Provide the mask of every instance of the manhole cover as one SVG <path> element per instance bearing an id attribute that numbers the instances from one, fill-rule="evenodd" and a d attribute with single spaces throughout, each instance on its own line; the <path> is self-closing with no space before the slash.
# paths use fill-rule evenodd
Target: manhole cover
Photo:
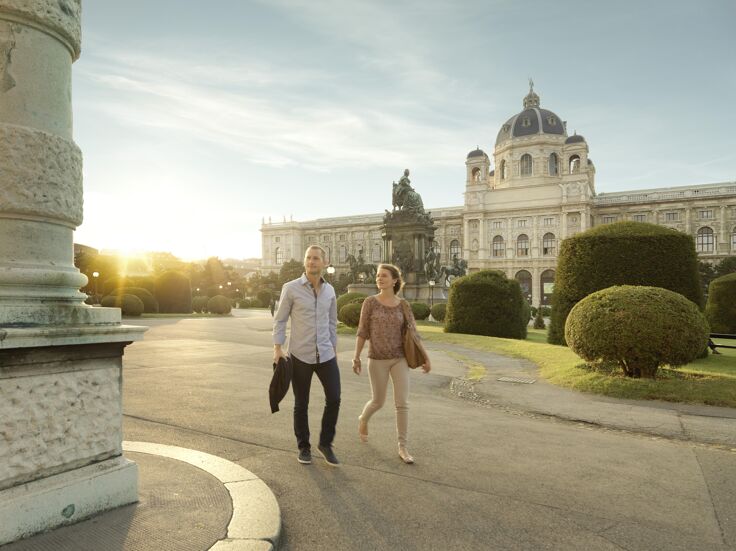
<path id="1" fill-rule="evenodd" d="M 519 377 L 503 377 L 496 379 L 499 381 L 504 382 L 519 383 L 528 384 L 532 384 L 537 380 L 535 379 L 523 378 Z"/>

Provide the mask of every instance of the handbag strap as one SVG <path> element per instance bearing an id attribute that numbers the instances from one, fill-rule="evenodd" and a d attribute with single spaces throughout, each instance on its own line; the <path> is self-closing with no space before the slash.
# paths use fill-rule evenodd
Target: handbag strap
<path id="1" fill-rule="evenodd" d="M 410 318 L 408 309 L 409 307 L 409 302 L 404 299 L 400 299 L 401 301 L 402 310 L 404 315 L 404 324 L 403 328 L 405 331 L 409 329 L 409 320 Z"/>

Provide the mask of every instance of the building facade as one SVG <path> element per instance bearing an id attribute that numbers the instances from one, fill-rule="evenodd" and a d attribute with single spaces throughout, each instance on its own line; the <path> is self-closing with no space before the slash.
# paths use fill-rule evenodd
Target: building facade
<path id="1" fill-rule="evenodd" d="M 595 190 L 595 166 L 590 158 L 588 144 L 582 135 L 567 135 L 566 123 L 551 111 L 541 108 L 539 96 L 531 89 L 523 101 L 523 110 L 506 121 L 499 130 L 493 153 L 493 162 L 483 150 L 477 149 L 467 154 L 464 205 L 431 210 L 436 225 L 435 250 L 440 253 L 443 265 L 450 264 L 454 254 L 468 261 L 468 270 L 497 269 L 518 280 L 527 299 L 536 306 L 550 303 L 560 240 L 592 227 L 623 220 L 642 221 L 661 225 L 693 234 L 700 257 L 714 262 L 730 255 L 736 255 L 736 181 L 720 183 L 597 194 Z M 320 219 L 303 222 L 263 223 L 262 228 L 262 272 L 278 271 L 283 262 L 302 256 L 305 246 L 316 243 L 325 248 L 337 274 L 348 270 L 347 255 L 362 252 L 366 261 L 378 263 L 383 257 L 381 231 L 383 213 Z"/>

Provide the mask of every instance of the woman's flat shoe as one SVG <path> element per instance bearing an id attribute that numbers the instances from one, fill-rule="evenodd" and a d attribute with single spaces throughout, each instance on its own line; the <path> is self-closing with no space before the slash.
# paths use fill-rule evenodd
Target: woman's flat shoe
<path id="1" fill-rule="evenodd" d="M 399 457 L 401 458 L 404 463 L 408 464 L 412 464 L 414 463 L 414 459 L 409 453 L 405 447 L 401 446 L 400 446 L 398 450 Z"/>
<path id="2" fill-rule="evenodd" d="M 368 441 L 368 428 L 367 423 L 359 419 L 359 424 L 358 431 L 360 439 L 363 443 Z"/>

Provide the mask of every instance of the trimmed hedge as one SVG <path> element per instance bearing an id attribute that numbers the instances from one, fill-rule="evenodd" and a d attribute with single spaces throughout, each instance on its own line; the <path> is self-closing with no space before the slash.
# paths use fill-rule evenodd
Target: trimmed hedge
<path id="1" fill-rule="evenodd" d="M 168 271 L 159 276 L 156 281 L 156 289 L 155 296 L 159 304 L 159 311 L 162 313 L 192 313 L 191 287 L 189 278 L 181 272 L 173 271 Z"/>
<path id="2" fill-rule="evenodd" d="M 207 311 L 212 313 L 219 314 L 230 314 L 232 306 L 231 300 L 227 297 L 223 295 L 218 295 L 213 297 L 209 298 L 206 305 Z"/>
<path id="3" fill-rule="evenodd" d="M 338 319 L 346 325 L 353 328 L 358 327 L 359 323 L 362 306 L 362 301 L 358 302 L 352 302 L 345 305 L 338 311 Z"/>
<path id="4" fill-rule="evenodd" d="M 416 320 L 427 320 L 431 312 L 430 308 L 427 304 L 420 302 L 411 302 L 410 304 L 413 315 Z"/>
<path id="5" fill-rule="evenodd" d="M 192 308 L 194 312 L 199 313 L 203 313 L 207 311 L 207 303 L 210 297 L 204 296 L 196 296 L 192 298 Z"/>
<path id="6" fill-rule="evenodd" d="M 519 283 L 514 279 L 508 279 L 503 272 L 491 270 L 483 270 L 454 279 L 450 287 L 445 320 L 444 332 L 462 333 L 521 339 L 526 339 L 530 309 L 527 302 L 523 297 Z"/>
<path id="7" fill-rule="evenodd" d="M 440 303 L 432 306 L 431 311 L 431 315 L 433 319 L 439 322 L 444 322 L 446 315 L 446 309 L 447 307 L 445 303 Z"/>
<path id="8" fill-rule="evenodd" d="M 691 235 L 652 224 L 636 222 L 619 222 L 590 229 L 565 240 L 561 244 L 555 278 L 548 343 L 565 345 L 565 323 L 568 315 L 575 304 L 591 293 L 616 285 L 638 285 L 660 287 L 682 294 L 699 307 L 704 305 L 694 241 Z"/>
<path id="9" fill-rule="evenodd" d="M 338 316 L 338 320 L 352 327 L 357 327 L 357 321 L 355 326 L 349 324 L 348 321 L 352 321 L 352 317 L 351 319 L 346 321 L 342 316 L 342 312 L 345 306 L 354 304 L 359 306 L 358 311 L 359 313 L 363 303 L 367 297 L 363 295 L 364 296 L 357 296 L 345 304 L 339 307 L 339 300 L 337 310 Z M 348 315 L 352 316 L 354 311 L 350 310 Z M 360 295 L 360 293 L 354 293 L 354 295 Z"/>
<path id="10" fill-rule="evenodd" d="M 273 294 L 270 290 L 261 290 L 257 292 L 256 297 L 260 307 L 269 307 L 271 300 L 275 300 Z"/>
<path id="11" fill-rule="evenodd" d="M 147 289 L 138 287 L 124 287 L 115 291 L 114 294 L 119 295 L 129 294 L 137 296 L 144 304 L 144 313 L 157 313 L 159 309 L 158 303 L 152 294 Z"/>
<path id="12" fill-rule="evenodd" d="M 713 332 L 718 333 L 725 333 L 736 334 L 736 273 L 732 273 L 715 279 L 709 284 L 708 299 L 705 314 Z"/>
<path id="13" fill-rule="evenodd" d="M 534 317 L 533 328 L 536 329 L 545 329 L 546 327 L 543 316 L 542 309 L 539 309 Z"/>
<path id="14" fill-rule="evenodd" d="M 124 294 L 122 295 L 109 295 L 103 298 L 101 302 L 101 306 L 106 307 L 113 307 L 120 308 L 123 316 L 140 316 L 144 310 L 144 304 L 136 295 Z"/>
<path id="15" fill-rule="evenodd" d="M 341 311 L 342 307 L 355 300 L 356 299 L 363 299 L 367 298 L 367 295 L 363 293 L 353 292 L 348 292 L 338 297 L 336 303 L 338 313 Z"/>
<path id="16" fill-rule="evenodd" d="M 706 347 L 709 331 L 709 327 L 705 317 L 694 303 L 678 293 L 661 288 L 645 286 L 615 286 L 591 294 L 576 304 L 569 313 L 565 329 L 565 337 L 571 349 L 585 360 L 593 362 L 613 362 L 618 364 L 627 376 L 654 378 L 659 367 L 666 364 L 674 367 L 684 365 L 695 359 Z"/>

